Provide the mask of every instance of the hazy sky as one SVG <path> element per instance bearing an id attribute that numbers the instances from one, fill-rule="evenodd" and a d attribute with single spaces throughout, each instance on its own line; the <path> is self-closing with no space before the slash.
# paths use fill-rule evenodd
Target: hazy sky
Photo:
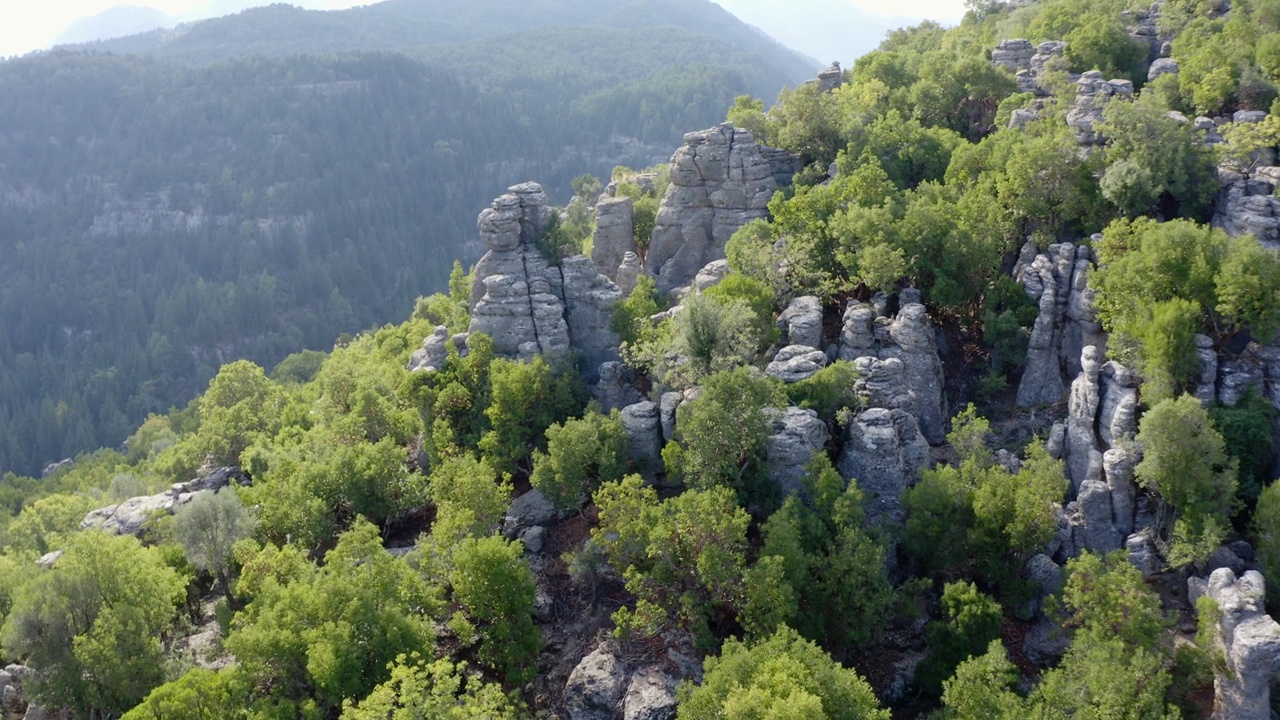
<path id="1" fill-rule="evenodd" d="M 273 0 L 254 2 L 247 0 L 153 0 L 0 0 L 0 56 L 15 55 L 46 47 L 65 27 L 76 19 L 91 16 L 118 4 L 150 5 L 176 16 L 203 16 L 211 14 L 203 11 L 210 5 L 241 7 L 268 3 Z M 963 0 L 846 0 L 867 14 L 887 16 L 924 17 L 944 21 L 956 21 L 963 15 Z M 362 4 L 370 4 L 371 0 L 291 0 L 293 4 L 322 9 L 335 9 Z M 788 0 L 758 0 L 765 3 L 783 3 Z"/>

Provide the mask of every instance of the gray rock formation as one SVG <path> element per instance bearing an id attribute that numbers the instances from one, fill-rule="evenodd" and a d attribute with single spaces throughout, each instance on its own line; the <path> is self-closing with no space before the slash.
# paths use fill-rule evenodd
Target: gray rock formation
<path id="1" fill-rule="evenodd" d="M 641 669 L 632 675 L 623 699 L 623 720 L 674 720 L 676 712 L 675 678 L 659 666 L 652 666 Z"/>
<path id="2" fill-rule="evenodd" d="M 1198 356 L 1201 362 L 1201 369 L 1200 374 L 1196 381 L 1194 396 L 1207 405 L 1216 401 L 1217 395 L 1218 357 L 1212 338 L 1202 334 L 1196 334 L 1195 339 Z"/>
<path id="3" fill-rule="evenodd" d="M 778 187 L 770 162 L 766 160 L 750 132 L 725 125 L 685 135 L 684 144 L 673 156 L 671 162 L 671 183 L 661 201 L 646 259 L 646 269 L 655 277 L 659 292 L 667 292 L 690 283 L 698 271 L 710 261 L 723 258 L 725 242 L 749 221 L 767 216 L 767 204 Z"/>
<path id="4" fill-rule="evenodd" d="M 1021 70 L 1030 70 L 1032 57 L 1036 54 L 1036 47 L 1027 39 L 1010 39 L 999 42 L 991 54 L 992 64 L 1007 69 L 1016 75 Z"/>
<path id="5" fill-rule="evenodd" d="M 411 357 L 408 369 L 412 372 L 420 371 L 427 372 L 434 372 L 440 370 L 448 359 L 447 344 L 452 340 L 460 356 L 466 357 L 468 333 L 462 333 L 451 336 L 445 326 L 437 326 L 433 333 L 424 339 L 422 346 Z"/>
<path id="6" fill-rule="evenodd" d="M 779 379 L 786 383 L 793 383 L 802 381 L 812 376 L 827 365 L 827 356 L 823 351 L 804 345 L 791 345 L 781 349 L 765 370 L 766 374 Z"/>
<path id="7" fill-rule="evenodd" d="M 631 371 L 621 361 L 610 361 L 601 364 L 598 371 L 598 381 L 590 388 L 594 399 L 599 402 L 603 410 L 607 412 L 614 409 L 620 410 L 629 405 L 639 402 L 643 399 L 640 393 L 631 383 Z"/>
<path id="8" fill-rule="evenodd" d="M 784 496 L 801 491 L 801 482 L 806 474 L 805 467 L 812 460 L 814 453 L 823 452 L 830 434 L 826 425 L 813 410 L 806 410 L 795 407 L 788 407 L 772 418 L 772 431 L 767 441 L 767 453 L 770 478 L 778 485 Z"/>
<path id="9" fill-rule="evenodd" d="M 550 265 L 535 246 L 551 216 L 545 193 L 535 182 L 512 187 L 479 216 L 478 225 L 482 239 L 490 249 L 477 265 L 471 300 L 471 332 L 481 332 L 493 338 L 496 354 L 527 359 L 539 353 L 556 358 L 567 355 L 571 349 L 577 354 L 581 369 L 591 382 L 601 363 L 617 359 L 619 340 L 609 328 L 613 305 L 622 294 L 607 276 L 600 275 L 591 261 L 581 256 L 565 259 L 559 267 Z"/>
<path id="10" fill-rule="evenodd" d="M 1106 446 L 1114 446 L 1126 438 L 1131 438 L 1137 431 L 1137 409 L 1138 403 L 1137 378 L 1134 372 L 1114 360 L 1104 364 L 1101 371 L 1101 396 L 1097 427 L 1099 437 Z"/>
<path id="11" fill-rule="evenodd" d="M 1029 340 L 1026 365 L 1017 395 L 1017 404 L 1022 407 L 1059 402 L 1066 388 L 1064 377 L 1075 377 L 1080 371 L 1079 359 L 1085 344 L 1105 348 L 1105 337 L 1092 309 L 1093 292 L 1087 287 L 1088 270 L 1092 267 L 1091 254 L 1087 247 L 1065 243 L 1050 245 L 1045 253 L 1039 255 L 1033 242 L 1029 241 L 1023 246 L 1014 277 L 1022 284 L 1029 298 L 1038 304 L 1039 312 Z"/>
<path id="12" fill-rule="evenodd" d="M 1095 128 L 1103 119 L 1103 108 L 1112 97 L 1129 98 L 1133 97 L 1133 85 L 1131 81 L 1118 79 L 1104 80 L 1101 71 L 1092 70 L 1082 74 L 1077 81 L 1075 102 L 1068 112 L 1066 122 L 1075 131 L 1078 143 L 1084 146 L 1105 144 L 1106 140 Z"/>
<path id="13" fill-rule="evenodd" d="M 1114 447 L 1103 453 L 1103 470 L 1110 493 L 1110 500 L 1113 513 L 1113 523 L 1117 531 L 1123 536 L 1127 536 L 1135 530 L 1135 505 L 1136 487 L 1134 483 L 1134 467 L 1136 463 L 1133 453 L 1127 449 Z"/>
<path id="14" fill-rule="evenodd" d="M 843 76 L 840 64 L 835 62 L 828 68 L 819 74 L 816 81 L 818 86 L 819 92 L 831 92 L 843 85 Z"/>
<path id="15" fill-rule="evenodd" d="M 1078 493 L 1086 480 L 1100 480 L 1102 469 L 1102 460 L 1094 430 L 1100 404 L 1099 354 L 1095 346 L 1086 346 L 1082 352 L 1082 373 L 1072 382 L 1066 426 L 1066 470 L 1074 492 Z"/>
<path id="16" fill-rule="evenodd" d="M 1148 73 L 1148 82 L 1152 81 L 1164 75 L 1176 75 L 1179 71 L 1179 65 L 1177 61 L 1171 58 L 1158 58 L 1150 65 Z"/>
<path id="17" fill-rule="evenodd" d="M 699 270 L 694 279 L 693 288 L 699 293 L 719 284 L 729 272 L 728 262 L 724 259 L 712 261 Z"/>
<path id="18" fill-rule="evenodd" d="M 1215 671 L 1215 709 L 1213 717 L 1218 720 L 1271 720 L 1270 686 L 1280 673 L 1280 624 L 1267 615 L 1264 605 L 1265 595 L 1265 581 L 1258 571 L 1248 571 L 1238 578 L 1229 568 L 1214 570 L 1209 578 L 1205 592 L 1216 602 L 1221 613 L 1216 640 L 1226 659 L 1226 672 Z"/>
<path id="19" fill-rule="evenodd" d="M 592 244 L 592 260 L 596 265 L 598 272 L 616 281 L 619 269 L 627 252 L 636 252 L 634 238 L 634 200 L 629 197 L 610 197 L 603 194 L 596 206 L 596 223 Z"/>
<path id="20" fill-rule="evenodd" d="M 1103 554 L 1119 549 L 1123 538 L 1114 525 L 1110 488 L 1102 481 L 1088 480 L 1082 484 L 1075 504 L 1078 519 L 1072 523 L 1075 534 L 1074 545 L 1078 552 L 1085 550 L 1098 554 Z"/>
<path id="21" fill-rule="evenodd" d="M 1276 189 L 1280 182 L 1280 167 L 1264 166 L 1245 172 L 1225 167 L 1219 168 L 1218 173 L 1221 188 L 1216 201 L 1212 224 L 1223 229 L 1232 236 L 1251 234 L 1269 248 L 1280 250 L 1280 199 L 1275 196 Z"/>
<path id="22" fill-rule="evenodd" d="M 782 335 L 782 342 L 787 345 L 800 345 L 818 349 L 822 348 L 823 312 L 820 300 L 815 296 L 801 296 L 792 300 L 778 318 L 778 327 Z"/>
<path id="23" fill-rule="evenodd" d="M 81 523 L 81 529 L 95 528 L 117 535 L 139 535 L 145 530 L 149 520 L 158 514 L 172 514 L 176 508 L 189 502 L 199 494 L 218 491 L 234 482 L 241 485 L 248 484 L 249 478 L 237 468 L 224 467 L 214 469 L 188 482 L 174 484 L 166 492 L 150 496 L 133 497 L 118 504 L 90 511 Z"/>
<path id="24" fill-rule="evenodd" d="M 626 688 L 627 669 L 623 661 L 605 648 L 601 647 L 581 660 L 571 673 L 564 688 L 564 710 L 570 720 L 613 720 Z"/>
<path id="25" fill-rule="evenodd" d="M 639 277 L 643 270 L 643 266 L 638 255 L 633 252 L 629 251 L 624 254 L 623 259 L 617 269 L 616 281 L 620 294 L 625 297 L 630 295 L 637 285 Z"/>
<path id="26" fill-rule="evenodd" d="M 837 467 L 844 479 L 856 480 L 864 493 L 867 522 L 872 525 L 886 524 L 899 525 L 905 520 L 905 509 L 902 504 L 903 492 L 916 481 L 919 471 L 928 465 L 930 458 L 928 444 L 922 434 L 914 416 L 902 410 L 873 408 L 858 415 L 851 423 Z"/>
<path id="27" fill-rule="evenodd" d="M 943 392 L 943 371 L 937 348 L 933 326 L 927 318 L 924 306 L 916 302 L 904 302 L 895 319 L 877 318 L 875 309 L 869 305 L 852 304 L 846 309 L 838 358 L 854 361 L 860 372 L 867 373 L 859 382 L 866 400 L 875 406 L 906 409 L 916 416 L 921 431 L 931 444 L 940 444 L 945 440 L 946 404 Z M 896 360 L 901 363 L 901 388 L 892 388 L 891 382 L 899 372 L 897 366 L 871 363 L 861 358 L 871 358 L 883 361 Z M 909 405 L 902 403 L 903 396 L 911 398 Z"/>
<path id="28" fill-rule="evenodd" d="M 675 440 L 676 412 L 679 406 L 685 399 L 685 395 L 677 391 L 669 391 L 661 395 L 659 403 L 660 421 L 660 427 L 664 441 L 669 442 Z"/>
<path id="29" fill-rule="evenodd" d="M 1071 642 L 1071 634 L 1060 625 L 1046 617 L 1042 616 L 1027 632 L 1023 640 L 1023 652 L 1029 660 L 1041 667 L 1050 667 L 1056 664 L 1062 657 L 1070 646 Z"/>
<path id="30" fill-rule="evenodd" d="M 1043 608 L 1044 601 L 1050 596 L 1061 594 L 1065 584 L 1063 569 L 1046 554 L 1037 554 L 1028 561 L 1024 573 L 1026 579 L 1034 584 L 1034 595 L 1027 608 L 1032 616 L 1039 614 Z"/>
<path id="31" fill-rule="evenodd" d="M 653 467 L 661 463 L 662 435 L 661 431 L 659 405 L 649 401 L 643 401 L 621 409 L 621 416 L 624 427 L 630 439 L 630 453 L 633 460 L 643 467 Z"/>
<path id="32" fill-rule="evenodd" d="M 508 510 L 503 520 L 503 534 L 509 537 L 517 537 L 523 529 L 538 526 L 546 526 L 559 518 L 559 513 L 553 504 L 537 489 L 532 489 L 514 500 Z"/>
<path id="33" fill-rule="evenodd" d="M 873 357 L 860 357 L 853 362 L 859 376 L 854 387 L 855 392 L 867 407 L 911 410 L 913 406 L 913 399 L 908 389 L 905 377 L 905 367 L 900 359 L 894 358 L 883 360 Z"/>
<path id="34" fill-rule="evenodd" d="M 47 465 L 43 470 L 41 475 L 41 479 L 46 479 L 62 471 L 74 467 L 75 463 L 74 459 L 70 458 L 66 458 L 58 462 Z"/>
<path id="35" fill-rule="evenodd" d="M 1167 567 L 1162 558 L 1155 541 L 1149 532 L 1131 534 L 1125 541 L 1125 548 L 1129 562 L 1141 572 L 1144 578 L 1150 578 L 1164 571 Z"/>

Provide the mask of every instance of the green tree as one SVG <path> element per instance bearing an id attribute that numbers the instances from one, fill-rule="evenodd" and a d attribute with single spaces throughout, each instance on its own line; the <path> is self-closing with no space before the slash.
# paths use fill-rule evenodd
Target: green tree
<path id="1" fill-rule="evenodd" d="M 1006 651 L 1000 639 L 994 639 L 990 643 L 985 654 L 973 657 L 959 664 L 951 678 L 945 681 L 942 699 L 948 717 L 957 720 L 1010 720 L 1025 717 L 1020 697 L 1013 692 L 1018 679 L 1018 670 L 1008 658 Z"/>
<path id="2" fill-rule="evenodd" d="M 1088 552 L 1068 562 L 1066 582 L 1062 597 L 1062 605 L 1067 614 L 1066 623 L 1092 635 L 1120 640 L 1125 646 L 1150 650 L 1154 649 L 1168 623 L 1159 598 L 1145 583 L 1140 572 L 1130 563 L 1122 550 L 1102 556 Z"/>
<path id="3" fill-rule="evenodd" d="M 592 530 L 592 540 L 602 549 L 610 564 L 622 574 L 629 592 L 638 599 L 634 611 L 624 607 L 613 615 L 621 635 L 653 636 L 674 623 L 691 632 L 701 647 L 711 644 L 710 622 L 732 616 L 741 602 L 749 517 L 735 502 L 732 491 L 724 487 L 688 491 L 660 503 L 653 488 L 647 487 L 639 476 L 630 475 L 620 481 L 603 485 L 594 496 L 601 517 L 599 526 Z"/>
<path id="4" fill-rule="evenodd" d="M 52 569 L 39 573 L 17 590 L 2 632 L 5 650 L 11 657 L 22 658 L 39 673 L 34 683 L 34 698 L 48 706 L 72 708 L 80 717 L 119 715 L 139 702 L 165 678 L 161 637 L 175 621 L 178 600 L 184 595 L 184 583 L 178 573 L 163 563 L 157 550 L 143 548 L 135 538 L 112 536 L 92 530 L 71 536 L 64 542 L 64 553 Z"/>
<path id="5" fill-rule="evenodd" d="M 1253 539 L 1260 568 L 1270 586 L 1267 597 L 1276 598 L 1275 588 L 1280 588 L 1280 483 L 1273 482 L 1260 493 L 1251 526 Z M 1274 609 L 1279 603 L 1273 599 L 1268 605 Z"/>
<path id="6" fill-rule="evenodd" d="M 462 609 L 453 616 L 450 625 L 464 641 L 479 640 L 478 656 L 483 663 L 503 676 L 509 684 L 520 686 L 532 679 L 534 664 L 541 642 L 541 635 L 533 621 L 532 610 L 536 589 L 533 575 L 523 560 L 524 546 L 520 541 L 508 541 L 496 535 L 483 538 L 466 538 L 460 542 L 454 552 L 452 570 L 449 577 L 454 599 Z"/>
<path id="7" fill-rule="evenodd" d="M 234 490 L 223 489 L 215 493 L 201 493 L 176 511 L 174 517 L 175 535 L 187 558 L 195 567 L 212 573 L 224 588 L 229 586 L 228 569 L 232 548 L 235 543 L 251 535 L 256 527 L 256 518 L 241 502 Z"/>
<path id="8" fill-rule="evenodd" d="M 534 466 L 529 482 L 560 509 L 574 507 L 601 483 L 620 479 L 624 473 L 629 449 L 629 439 L 616 409 L 611 415 L 604 415 L 592 409 L 583 418 L 567 420 L 563 423 L 550 426 L 547 430 L 547 453 L 534 452 Z"/>
<path id="9" fill-rule="evenodd" d="M 156 688 L 139 704 L 123 716 L 122 720 L 242 720 L 247 717 L 245 710 L 248 702 L 249 688 L 239 670 L 232 668 L 217 671 L 201 668 L 193 668 L 178 678 Z"/>
<path id="10" fill-rule="evenodd" d="M 961 663 L 970 658 L 980 656 L 993 641 L 998 641 L 1003 619 L 999 602 L 981 592 L 971 583 L 961 581 L 945 585 L 941 601 L 947 621 L 933 621 L 926 628 L 926 640 L 931 654 L 917 674 L 917 681 L 925 691 L 936 696 L 943 692 L 943 684 Z"/>
<path id="11" fill-rule="evenodd" d="M 490 368 L 491 402 L 484 412 L 490 427 L 479 440 L 479 448 L 496 469 L 502 472 L 513 472 L 517 465 L 529 456 L 532 447 L 541 445 L 548 427 L 579 412 L 585 404 L 586 390 L 579 375 L 571 369 L 555 369 L 540 355 L 527 362 L 496 359 Z"/>
<path id="12" fill-rule="evenodd" d="M 344 704 L 342 720 L 518 720 L 525 716 L 519 703 L 506 696 L 500 687 L 468 672 L 465 663 L 455 664 L 444 658 L 427 663 L 418 653 L 397 658 L 388 680 L 377 686 L 369 696 L 355 704 Z"/>
<path id="13" fill-rule="evenodd" d="M 766 476 L 767 440 L 770 433 L 770 423 L 764 412 L 766 408 L 783 406 L 784 396 L 778 384 L 752 368 L 744 367 L 706 377 L 697 398 L 681 405 L 677 411 L 678 438 L 663 449 L 663 459 L 669 474 L 686 482 L 690 487 L 703 490 L 719 486 L 731 487 L 745 500 L 766 505 L 772 502 L 774 493 Z"/>
<path id="14" fill-rule="evenodd" d="M 91 497 L 58 493 L 39 499 L 23 507 L 19 515 L 7 524 L 7 551 L 12 554 L 38 557 L 61 547 L 66 538 L 78 531 L 85 515 L 97 505 Z"/>
<path id="15" fill-rule="evenodd" d="M 1173 532 L 1168 558 L 1175 565 L 1201 561 L 1214 550 L 1225 532 L 1236 494 L 1236 464 L 1226 455 L 1224 438 L 1213 428 L 1208 411 L 1192 396 L 1184 395 L 1177 398 L 1162 401 L 1145 414 L 1140 422 L 1137 440 L 1143 446 L 1143 459 L 1135 468 L 1135 477 L 1140 484 L 1160 494 L 1167 509 L 1161 519 L 1163 528 Z"/>
<path id="16" fill-rule="evenodd" d="M 724 644 L 719 657 L 709 657 L 704 663 L 704 677 L 701 684 L 682 683 L 677 690 L 677 718 L 684 720 L 707 718 L 746 720 L 750 718 L 802 718 L 818 720 L 889 720 L 889 711 L 881 709 L 869 685 L 852 670 L 846 669 L 816 646 L 785 626 L 768 638 L 749 646 L 732 638 Z"/>
<path id="17" fill-rule="evenodd" d="M 270 549 L 248 556 L 237 590 L 251 599 L 245 609 L 234 617 L 226 647 L 234 654 L 261 699 L 273 702 L 295 714 L 308 706 L 335 710 L 347 699 L 362 698 L 390 676 L 389 665 L 397 656 L 434 644 L 433 622 L 441 610 L 437 592 L 404 562 L 391 556 L 382 546 L 377 526 L 359 520 L 325 556 L 323 568 L 312 565 L 295 552 L 281 554 Z"/>

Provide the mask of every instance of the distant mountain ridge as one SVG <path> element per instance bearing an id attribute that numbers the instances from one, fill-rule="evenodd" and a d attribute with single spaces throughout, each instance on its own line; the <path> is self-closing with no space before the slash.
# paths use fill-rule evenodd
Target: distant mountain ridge
<path id="1" fill-rule="evenodd" d="M 303 347 L 328 349 L 335 336 L 401 318 L 417 296 L 443 289 L 453 258 L 475 260 L 475 210 L 516 181 L 539 179 L 557 201 L 568 200 L 571 179 L 586 172 L 607 177 L 616 165 L 642 167 L 667 160 L 685 133 L 721 122 L 737 94 L 768 98 L 815 75 L 817 64 L 777 43 L 707 0 L 632 0 L 611 5 L 588 0 L 440 0 L 390 0 L 377 5 L 322 13 L 279 4 L 116 40 L 71 46 L 0 63 L 0 369 L 0 469 L 27 473 L 91 447 L 116 446 L 148 415 L 189 401 L 222 363 L 245 357 L 267 367 Z"/>

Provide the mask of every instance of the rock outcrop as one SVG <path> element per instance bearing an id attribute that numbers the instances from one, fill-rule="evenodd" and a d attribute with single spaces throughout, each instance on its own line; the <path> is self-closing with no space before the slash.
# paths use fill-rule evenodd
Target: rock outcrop
<path id="1" fill-rule="evenodd" d="M 592 244 L 592 260 L 596 265 L 598 272 L 616 281 L 626 253 L 636 251 L 634 236 L 634 200 L 630 197 L 611 197 L 603 194 L 596 206 L 596 221 Z"/>
<path id="2" fill-rule="evenodd" d="M 1007 69 L 1014 74 L 1020 92 L 1028 92 L 1044 96 L 1049 92 L 1041 86 L 1040 79 L 1054 59 L 1063 57 L 1065 49 L 1065 43 L 1061 41 L 1046 41 L 1034 46 L 1028 39 L 1012 39 L 1001 41 L 992 51 L 992 64 Z"/>
<path id="3" fill-rule="evenodd" d="M 766 368 L 766 374 L 779 379 L 786 383 L 796 383 L 811 377 L 827 365 L 827 355 L 822 351 L 806 345 L 792 345 L 782 348 Z"/>
<path id="4" fill-rule="evenodd" d="M 214 469 L 188 482 L 174 484 L 166 492 L 150 496 L 133 497 L 118 504 L 90 511 L 81 523 L 81 529 L 95 528 L 117 535 L 138 535 L 144 531 L 149 520 L 158 514 L 171 514 L 176 508 L 189 502 L 199 494 L 218 491 L 234 482 L 241 485 L 249 484 L 249 477 L 236 468 L 224 467 Z"/>
<path id="5" fill-rule="evenodd" d="M 843 478 L 857 481 L 865 496 L 866 520 L 871 525 L 900 525 L 904 520 L 903 493 L 915 481 L 919 472 L 930 460 L 929 447 L 913 415 L 905 411 L 873 408 L 856 416 L 850 426 L 837 467 Z"/>
<path id="6" fill-rule="evenodd" d="M 858 381 L 864 398 L 872 407 L 904 409 L 914 415 L 925 438 L 932 444 L 940 444 L 945 440 L 946 402 L 943 393 L 943 371 L 932 324 L 928 319 L 923 304 L 904 301 L 895 318 L 880 316 L 872 305 L 852 304 L 846 309 L 838 354 L 839 359 L 852 360 L 864 376 Z M 901 365 L 890 364 L 894 359 Z M 862 358 L 881 361 L 876 363 Z"/>
<path id="7" fill-rule="evenodd" d="M 1203 586 L 1189 588 L 1191 594 L 1205 593 L 1217 603 L 1220 614 L 1217 631 L 1217 642 L 1225 657 L 1225 668 L 1215 671 L 1215 708 L 1213 717 L 1218 720 L 1271 720 L 1270 687 L 1280 674 L 1280 624 L 1266 614 L 1265 607 L 1265 581 L 1258 571 L 1248 571 L 1238 578 L 1231 569 L 1223 568 L 1214 571 Z"/>
<path id="8" fill-rule="evenodd" d="M 538 354 L 561 358 L 573 350 L 583 372 L 591 382 L 603 361 L 617 360 L 618 339 L 609 328 L 613 304 L 622 296 L 617 286 L 607 277 L 599 274 L 591 260 L 580 256 L 566 258 L 559 266 L 551 265 L 536 248 L 551 216 L 544 191 L 535 182 L 510 187 L 509 193 L 494 200 L 491 207 L 481 213 L 478 222 L 481 236 L 489 250 L 477 265 L 471 300 L 471 332 L 481 332 L 493 338 L 496 354 L 527 359 Z"/>
<path id="9" fill-rule="evenodd" d="M 661 465 L 661 453 L 663 442 L 661 431 L 659 405 L 649 401 L 643 401 L 623 408 L 621 414 L 623 425 L 630 439 L 630 458 L 642 467 L 649 468 Z"/>
<path id="10" fill-rule="evenodd" d="M 467 353 L 467 333 L 451 335 L 445 326 L 437 326 L 432 334 L 425 338 L 422 345 L 411 357 L 408 370 L 414 371 L 434 372 L 440 370 L 448 359 L 448 343 L 451 339 L 460 355 L 464 357 Z"/>
<path id="11" fill-rule="evenodd" d="M 749 131 L 736 129 L 729 123 L 685 135 L 684 144 L 671 158 L 671 183 L 661 201 L 646 259 L 646 269 L 654 276 L 659 292 L 667 292 L 691 283 L 698 271 L 710 261 L 724 258 L 724 244 L 737 230 L 751 221 L 767 216 L 767 205 L 778 187 L 771 165 Z"/>
<path id="12" fill-rule="evenodd" d="M 569 676 L 564 691 L 564 710 L 570 720 L 614 720 L 617 709 L 626 688 L 627 676 L 627 666 L 614 654 L 602 647 L 582 659 Z"/>
<path id="13" fill-rule="evenodd" d="M 778 327 L 782 335 L 783 345 L 800 345 L 818 349 L 822 349 L 823 319 L 823 310 L 820 300 L 815 296 L 801 296 L 793 299 L 779 317 Z"/>
<path id="14" fill-rule="evenodd" d="M 1221 187 L 1217 200 L 1212 224 L 1223 229 L 1232 236 L 1251 234 L 1269 248 L 1280 250 L 1280 199 L 1275 196 L 1277 186 L 1280 185 L 1280 167 L 1266 166 L 1256 168 L 1247 173 L 1229 168 L 1219 168 L 1218 174 Z"/>
<path id="15" fill-rule="evenodd" d="M 1029 339 L 1026 364 L 1017 395 L 1018 406 L 1029 407 L 1061 401 L 1067 386 L 1065 378 L 1074 378 L 1081 370 L 1080 359 L 1083 348 L 1088 344 L 1105 349 L 1105 336 L 1093 312 L 1093 293 L 1087 286 L 1088 271 L 1092 266 L 1091 253 L 1088 247 L 1065 243 L 1050 245 L 1045 253 L 1038 253 L 1033 241 L 1023 245 L 1014 278 L 1023 285 L 1028 297 L 1038 305 L 1039 312 Z"/>
<path id="16" fill-rule="evenodd" d="M 806 410 L 795 407 L 788 407 L 772 418 L 772 433 L 767 440 L 767 455 L 770 478 L 778 485 L 784 497 L 801 491 L 801 482 L 806 474 L 806 467 L 816 453 L 823 452 L 829 437 L 828 428 L 814 410 Z"/>
<path id="17" fill-rule="evenodd" d="M 1083 146 L 1099 146 L 1105 144 L 1106 138 L 1099 133 L 1096 126 L 1103 121 L 1103 108 L 1112 97 L 1131 98 L 1134 90 L 1132 81 L 1122 79 L 1105 80 L 1101 71 L 1092 70 L 1082 74 L 1077 81 L 1075 102 L 1068 112 L 1066 122 L 1075 132 L 1078 143 Z"/>

